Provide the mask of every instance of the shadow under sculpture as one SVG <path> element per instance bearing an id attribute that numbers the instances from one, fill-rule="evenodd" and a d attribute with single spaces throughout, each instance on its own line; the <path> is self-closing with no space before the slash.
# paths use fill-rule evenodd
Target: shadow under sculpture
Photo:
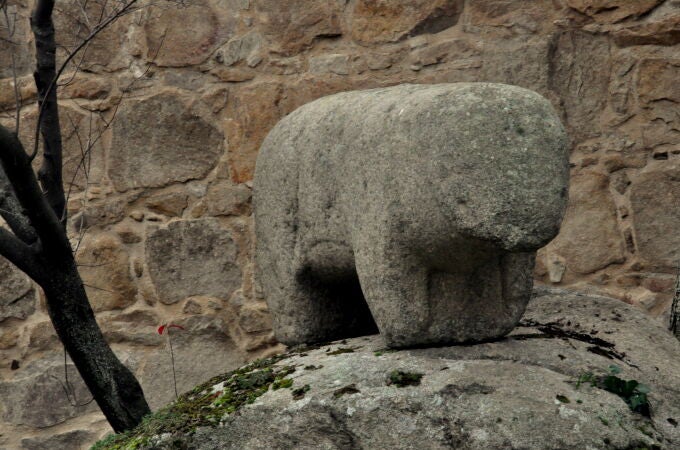
<path id="1" fill-rule="evenodd" d="M 566 207 L 568 179 L 568 138 L 555 111 L 547 100 L 535 92 L 514 86 L 486 83 L 458 83 L 433 85 L 407 85 L 337 94 L 304 105 L 279 122 L 265 140 L 258 156 L 255 179 L 256 258 L 259 278 L 273 317 L 276 337 L 285 344 L 311 343 L 373 333 L 378 329 L 391 348 L 479 341 L 502 337 L 516 326 L 531 295 L 535 251 L 556 236 Z"/>

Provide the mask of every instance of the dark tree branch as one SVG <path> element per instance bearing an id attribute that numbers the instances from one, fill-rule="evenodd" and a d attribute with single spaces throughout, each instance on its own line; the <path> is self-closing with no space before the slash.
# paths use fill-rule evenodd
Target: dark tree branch
<path id="1" fill-rule="evenodd" d="M 66 255 L 71 255 L 71 248 L 62 224 L 44 197 L 35 177 L 29 158 L 16 136 L 0 125 L 0 162 L 5 169 L 5 173 L 24 212 L 41 242 L 42 252 L 48 259 L 59 260 Z"/>
<path id="2" fill-rule="evenodd" d="M 44 143 L 43 163 L 39 171 L 38 176 L 48 203 L 63 224 L 66 219 L 65 199 L 62 176 L 62 140 L 59 120 L 56 88 L 51 88 L 56 82 L 57 77 L 56 68 L 56 44 L 52 13 L 54 6 L 54 0 L 37 0 L 35 7 L 31 16 L 31 27 L 35 37 L 36 49 L 36 69 L 34 77 L 38 93 L 38 102 L 40 110 L 37 127 L 42 135 Z"/>

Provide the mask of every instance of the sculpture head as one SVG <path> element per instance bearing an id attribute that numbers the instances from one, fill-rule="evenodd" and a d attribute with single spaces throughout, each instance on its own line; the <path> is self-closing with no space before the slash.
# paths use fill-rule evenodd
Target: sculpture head
<path id="1" fill-rule="evenodd" d="M 450 106 L 452 121 L 446 132 L 440 134 L 430 161 L 435 191 L 444 215 L 455 224 L 458 232 L 468 237 L 492 242 L 502 250 L 510 252 L 533 251 L 547 244 L 559 232 L 559 225 L 566 209 L 569 176 L 568 155 L 568 138 L 555 111 L 547 100 L 535 92 L 513 86 L 481 83 L 468 86 L 464 93 L 457 93 Z"/>

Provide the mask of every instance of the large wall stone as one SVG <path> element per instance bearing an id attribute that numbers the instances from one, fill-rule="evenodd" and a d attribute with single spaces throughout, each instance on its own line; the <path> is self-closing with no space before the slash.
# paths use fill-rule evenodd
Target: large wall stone
<path id="1" fill-rule="evenodd" d="M 572 177 L 569 204 L 560 234 L 549 246 L 549 251 L 553 251 L 566 259 L 566 265 L 569 270 L 581 274 L 588 274 L 614 263 L 621 263 L 624 259 L 623 249 L 620 240 L 615 203 L 607 191 L 608 181 L 606 176 L 594 173 L 584 173 Z M 584 247 L 588 247 L 588 252 L 581 251 Z"/>
<path id="2" fill-rule="evenodd" d="M 345 0 L 310 0 L 303 2 L 296 0 L 254 0 L 254 5 L 262 29 L 272 45 L 272 50 L 279 54 L 288 56 L 293 55 L 312 45 L 315 39 L 320 38 L 338 36 L 342 34 L 340 15 L 344 6 Z"/>
<path id="3" fill-rule="evenodd" d="M 222 151 L 222 136 L 218 130 L 192 110 L 186 100 L 169 93 L 162 93 L 138 102 L 126 102 L 122 107 L 113 126 L 113 135 L 109 158 L 109 167 L 108 174 L 116 188 L 120 191 L 138 187 L 158 187 L 173 183 L 204 177 L 215 164 Z M 155 133 L 148 133 L 149 129 L 154 129 Z"/>
<path id="4" fill-rule="evenodd" d="M 600 114 L 605 107 L 609 82 L 610 58 L 610 48 L 608 39 L 603 36 L 592 35 L 586 32 L 569 30 L 558 33 L 553 39 L 550 57 L 550 88 L 560 95 L 564 109 L 566 122 L 573 137 L 579 139 L 592 137 L 598 133 Z M 599 60 L 599 64 L 592 64 L 593 59 Z"/>
<path id="5" fill-rule="evenodd" d="M 644 173 L 636 180 L 632 187 L 631 199 L 635 226 L 635 241 L 642 257 L 653 264 L 672 269 L 676 268 L 680 262 L 680 235 L 677 231 L 680 226 L 680 162 L 673 164 L 657 164 L 654 169 Z"/>
<path id="6" fill-rule="evenodd" d="M 156 64 L 164 66 L 177 67 L 187 66 L 203 62 L 209 57 L 213 50 L 231 37 L 236 26 L 236 14 L 235 1 L 225 1 L 221 7 L 228 8 L 230 14 L 218 14 L 209 1 L 203 0 L 189 3 L 184 8 L 169 8 L 165 5 L 160 5 L 150 8 L 149 15 L 153 19 L 145 22 L 144 27 L 147 58 Z"/>
<path id="7" fill-rule="evenodd" d="M 364 44 L 395 42 L 410 36 L 440 32 L 457 24 L 463 9 L 464 2 L 459 0 L 359 0 L 355 4 L 352 17 L 352 37 L 358 42 Z"/>
<path id="8" fill-rule="evenodd" d="M 151 234 L 146 242 L 147 265 L 161 302 L 171 304 L 190 296 L 207 295 L 227 300 L 241 282 L 241 272 L 236 263 L 237 248 L 229 231 L 221 227 L 216 219 L 199 219 L 201 220 L 173 222 L 165 228 L 160 228 Z"/>
<path id="9" fill-rule="evenodd" d="M 73 394 L 72 400 L 64 395 L 64 363 L 63 356 L 52 354 L 52 356 L 35 362 L 26 366 L 11 379 L 0 381 L 0 419 L 4 422 L 41 428 L 52 426 L 85 412 L 95 410 L 97 405 L 93 403 L 84 404 L 92 398 L 84 383 L 77 374 L 76 370 L 72 363 L 67 364 L 67 370 L 71 373 L 70 381 Z M 78 404 L 83 406 L 73 406 L 71 400 Z"/>

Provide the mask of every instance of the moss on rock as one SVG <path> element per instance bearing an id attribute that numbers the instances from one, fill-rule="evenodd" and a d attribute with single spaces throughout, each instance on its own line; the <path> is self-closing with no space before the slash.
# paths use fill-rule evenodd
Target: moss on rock
<path id="1" fill-rule="evenodd" d="M 125 433 L 108 435 L 93 446 L 90 450 L 137 450 L 152 445 L 164 435 L 179 433 L 191 433 L 199 427 L 215 427 L 228 415 L 236 411 L 244 405 L 252 403 L 270 389 L 291 388 L 293 380 L 285 377 L 296 370 L 291 366 L 278 367 L 274 364 L 292 355 L 286 354 L 256 361 L 241 368 L 213 378 L 182 395 L 174 402 L 145 417 L 140 425 Z"/>

